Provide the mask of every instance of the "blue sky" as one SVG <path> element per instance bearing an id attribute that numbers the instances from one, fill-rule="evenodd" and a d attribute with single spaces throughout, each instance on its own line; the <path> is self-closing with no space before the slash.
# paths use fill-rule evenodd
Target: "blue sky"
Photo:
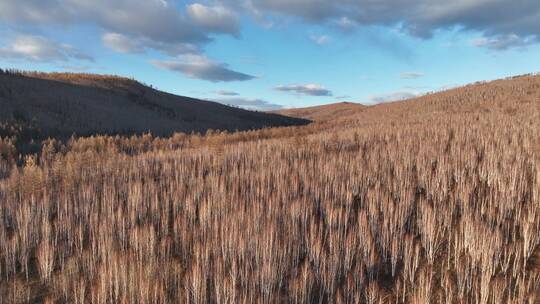
<path id="1" fill-rule="evenodd" d="M 156 0 L 0 0 L 0 67 L 30 70 L 83 72 L 120 75 L 134 78 L 164 91 L 260 110 L 309 106 L 344 101 L 351 101 L 369 104 L 406 98 L 472 82 L 540 71 L 540 2 L 523 0 L 516 4 L 501 0 L 458 0 L 449 4 L 441 0 L 382 0 L 375 5 L 369 0 L 287 0 L 190 1 Z"/>

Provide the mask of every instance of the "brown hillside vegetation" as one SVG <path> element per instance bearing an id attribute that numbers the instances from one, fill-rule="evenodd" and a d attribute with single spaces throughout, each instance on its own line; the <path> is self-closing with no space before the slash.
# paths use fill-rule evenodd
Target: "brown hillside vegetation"
<path id="1" fill-rule="evenodd" d="M 5 177 L 0 185 L 0 303 L 438 303 L 536 303 L 540 295 L 540 77 L 532 76 L 468 86 L 407 101 L 370 107 L 332 121 L 303 126 L 234 133 L 211 133 L 205 136 L 177 134 L 166 139 L 147 136 L 74 138 L 64 145 L 53 140 L 45 144 L 40 155 L 27 158 L 24 168 L 13 167 L 13 147 L 4 139 L 0 167 Z"/>
<path id="2" fill-rule="evenodd" d="M 357 103 L 345 102 L 341 102 L 341 103 L 319 106 L 303 108 L 297 108 L 282 110 L 275 111 L 272 113 L 277 113 L 285 116 L 294 117 L 311 120 L 312 121 L 326 121 L 354 114 L 365 108 L 365 106 Z"/>
<path id="3" fill-rule="evenodd" d="M 30 138 L 36 141 L 50 137 L 68 139 L 71 135 L 86 136 L 95 134 L 110 135 L 130 135 L 148 132 L 161 136 L 169 136 L 176 132 L 204 132 L 209 129 L 230 130 L 228 131 L 258 129 L 265 127 L 298 125 L 308 123 L 304 120 L 285 117 L 280 115 L 249 111 L 216 103 L 163 93 L 130 79 L 105 75 L 58 73 L 4 72 L 0 70 L 0 133 L 0 137 L 17 137 L 20 142 L 28 142 Z"/>

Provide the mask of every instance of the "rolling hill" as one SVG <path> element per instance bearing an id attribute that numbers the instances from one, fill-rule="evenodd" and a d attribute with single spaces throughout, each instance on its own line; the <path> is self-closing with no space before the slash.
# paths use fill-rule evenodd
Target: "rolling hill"
<path id="1" fill-rule="evenodd" d="M 319 106 L 301 108 L 297 108 L 282 110 L 274 111 L 273 113 L 281 114 L 282 115 L 315 121 L 326 121 L 334 119 L 341 116 L 353 114 L 358 112 L 366 107 L 358 103 L 344 102 L 332 104 Z"/>
<path id="2" fill-rule="evenodd" d="M 227 106 L 217 103 L 164 93 L 130 79 L 112 76 L 86 74 L 36 73 L 6 73 L 0 73 L 0 137 L 13 136 L 15 131 L 23 129 L 34 139 L 49 137 L 68 137 L 74 134 L 85 136 L 98 134 L 117 135 L 128 135 L 148 132 L 160 136 L 167 136 L 177 132 L 203 132 L 210 129 L 229 130 L 227 131 L 259 129 L 265 127 L 300 125 L 308 123 L 306 120 L 286 117 L 278 114 L 255 112 Z"/>

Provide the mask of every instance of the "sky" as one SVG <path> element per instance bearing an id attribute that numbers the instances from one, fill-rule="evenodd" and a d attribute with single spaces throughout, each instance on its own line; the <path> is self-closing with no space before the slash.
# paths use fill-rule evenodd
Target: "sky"
<path id="1" fill-rule="evenodd" d="M 0 68 L 9 68 L 50 72 L 57 71 L 111 74 L 133 78 L 167 92 L 258 110 L 304 107 L 345 101 L 373 104 L 409 98 L 478 81 L 497 79 L 515 75 L 540 72 L 540 1 L 536 0 L 305 0 L 206 0 L 193 1 L 167 0 L 0 0 Z"/>

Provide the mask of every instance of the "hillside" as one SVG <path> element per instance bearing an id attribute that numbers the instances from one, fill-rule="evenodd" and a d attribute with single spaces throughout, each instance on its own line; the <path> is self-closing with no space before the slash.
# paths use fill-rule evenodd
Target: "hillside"
<path id="1" fill-rule="evenodd" d="M 156 135 L 165 136 L 178 132 L 203 132 L 209 129 L 230 130 L 228 131 L 258 129 L 265 127 L 298 125 L 308 123 L 304 120 L 285 117 L 281 115 L 250 111 L 230 107 L 217 103 L 164 93 L 143 85 L 133 80 L 112 76 L 84 74 L 34 73 L 18 74 L 0 73 L 0 126 L 0 136 L 11 136 L 14 125 L 26 129 L 34 137 L 68 137 L 75 133 L 81 137 L 96 134 L 123 134 L 128 135 L 149 132 Z"/>
<path id="2" fill-rule="evenodd" d="M 540 76 L 529 76 L 476 84 L 400 102 L 377 105 L 307 125 L 232 133 L 177 135 L 169 138 L 102 136 L 49 143 L 38 156 L 26 158 L 24 167 L 13 167 L 16 150 L 0 140 L 0 303 L 19 303 L 374 303 L 387 304 L 474 303 L 539 303 L 540 286 Z"/>
<path id="3" fill-rule="evenodd" d="M 358 112 L 366 107 L 358 103 L 344 102 L 332 104 L 319 106 L 301 108 L 297 108 L 274 111 L 272 112 L 275 113 L 291 117 L 295 117 L 315 121 L 326 121 L 334 119 L 339 117 L 353 114 Z"/>

